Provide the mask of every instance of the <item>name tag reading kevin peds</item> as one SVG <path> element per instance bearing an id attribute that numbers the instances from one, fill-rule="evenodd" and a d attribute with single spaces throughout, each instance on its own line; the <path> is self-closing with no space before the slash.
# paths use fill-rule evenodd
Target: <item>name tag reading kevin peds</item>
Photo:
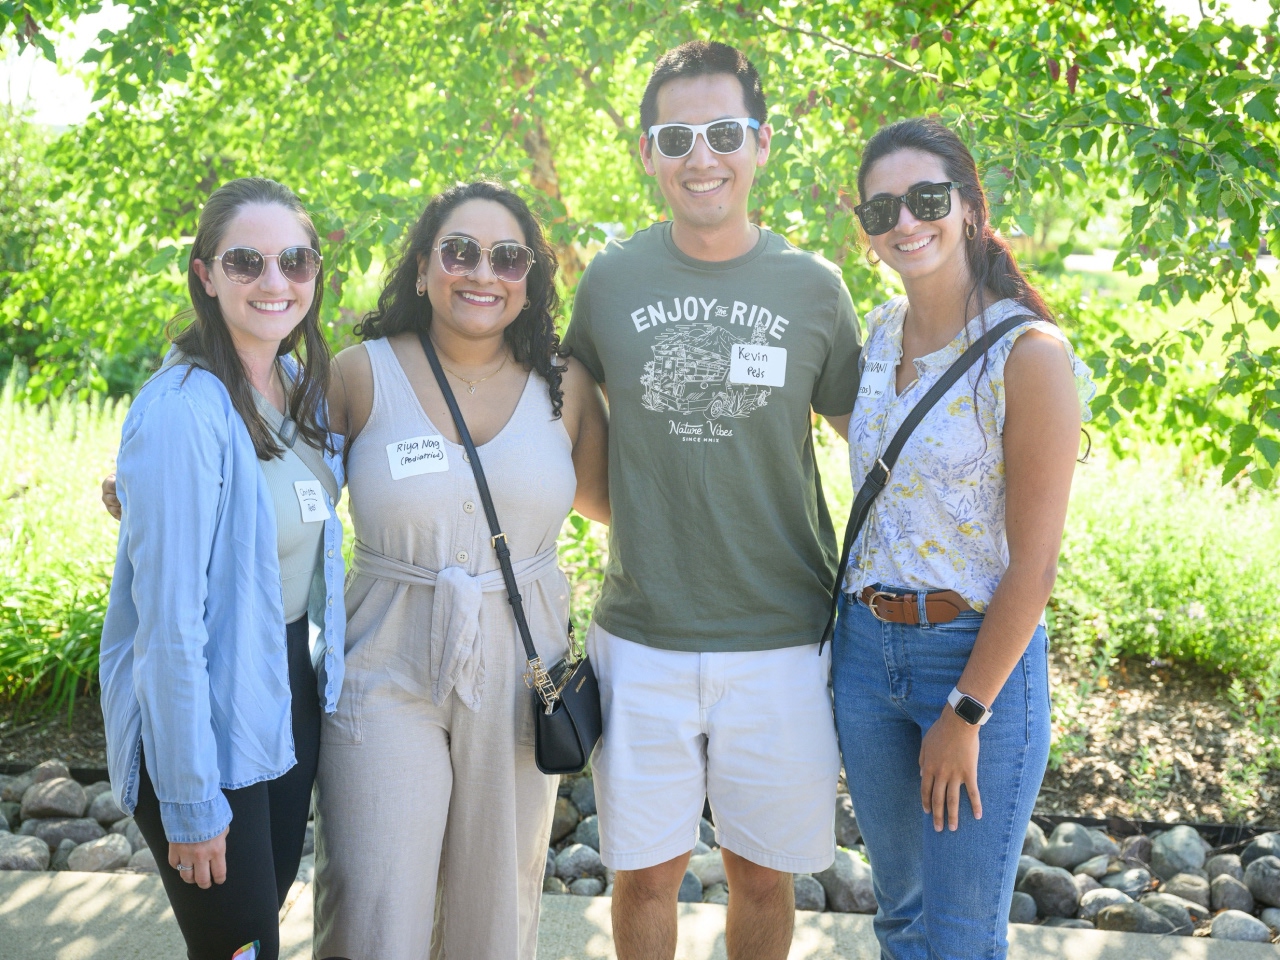
<path id="1" fill-rule="evenodd" d="M 398 480 L 417 475 L 434 472 L 443 472 L 448 470 L 447 453 L 441 435 L 433 435 L 406 439 L 388 444 L 386 449 L 392 478 Z"/>
<path id="2" fill-rule="evenodd" d="M 785 383 L 787 352 L 786 348 L 739 343 L 732 346 L 729 382 L 736 384 L 747 384 L 774 387 L 783 387 Z"/>

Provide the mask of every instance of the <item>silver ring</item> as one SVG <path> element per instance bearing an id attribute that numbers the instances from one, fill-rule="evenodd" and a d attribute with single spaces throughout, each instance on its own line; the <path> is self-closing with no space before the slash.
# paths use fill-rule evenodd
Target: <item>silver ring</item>
<path id="1" fill-rule="evenodd" d="M 180 864 L 173 868 L 180 872 L 190 871 L 194 870 L 194 865 Z"/>

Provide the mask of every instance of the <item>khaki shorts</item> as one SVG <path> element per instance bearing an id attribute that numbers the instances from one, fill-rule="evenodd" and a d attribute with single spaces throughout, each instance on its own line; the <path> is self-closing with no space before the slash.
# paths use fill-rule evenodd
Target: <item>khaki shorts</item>
<path id="1" fill-rule="evenodd" d="M 658 649 L 617 637 L 592 623 L 586 645 L 600 685 L 605 730 L 592 762 L 598 812 L 602 860 L 612 869 L 633 870 L 661 864 L 694 848 L 705 797 L 710 802 L 719 844 L 749 861 L 783 872 L 808 873 L 823 870 L 833 862 L 835 797 L 840 763 L 828 685 L 830 648 L 819 657 L 815 644 L 752 652 L 693 653 Z"/>

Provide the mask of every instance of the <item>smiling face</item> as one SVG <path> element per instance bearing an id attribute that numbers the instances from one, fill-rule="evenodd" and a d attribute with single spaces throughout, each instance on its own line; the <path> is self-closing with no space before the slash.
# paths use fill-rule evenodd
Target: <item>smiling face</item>
<path id="1" fill-rule="evenodd" d="M 870 245 L 882 261 L 901 275 L 904 281 L 920 280 L 944 272 L 961 280 L 969 274 L 964 250 L 966 222 L 972 222 L 972 214 L 957 190 L 951 192 L 951 210 L 947 217 L 933 221 L 922 221 L 916 218 L 904 203 L 901 207 L 897 224 L 887 233 L 870 237 Z M 950 181 L 942 159 L 933 154 L 913 149 L 902 149 L 889 154 L 876 161 L 865 179 L 867 200 L 880 196 L 901 196 L 917 185 Z"/>
<path id="2" fill-rule="evenodd" d="M 468 276 L 453 276 L 443 269 L 437 246 L 442 237 L 457 235 L 473 238 L 485 249 L 505 240 L 527 245 L 524 233 L 514 215 L 498 202 L 476 198 L 460 204 L 446 216 L 435 238 L 430 255 L 418 255 L 419 277 L 426 279 L 426 293 L 431 303 L 433 324 L 441 324 L 451 332 L 468 339 L 484 339 L 504 330 L 521 313 L 527 294 L 527 277 L 518 282 L 503 281 L 493 274 L 488 254 L 482 255 L 479 266 Z"/>
<path id="3" fill-rule="evenodd" d="M 677 223 L 698 230 L 714 230 L 737 218 L 746 223 L 749 195 L 756 169 L 764 166 L 768 156 L 771 128 L 764 123 L 756 134 L 748 130 L 743 147 L 731 154 L 718 154 L 711 150 L 702 135 L 697 135 L 692 152 L 677 160 L 664 157 L 648 139 L 646 131 L 641 137 L 641 156 L 647 173 L 655 177 Z M 741 82 L 730 73 L 671 79 L 662 86 L 657 95 L 657 124 L 675 123 L 700 124 L 722 119 L 748 117 Z"/>
<path id="4" fill-rule="evenodd" d="M 237 351 L 252 354 L 274 350 L 302 322 L 315 297 L 315 280 L 295 284 L 282 275 L 276 254 L 292 246 L 311 246 L 312 241 L 292 211 L 277 204 L 247 204 L 241 208 L 227 227 L 216 248 L 218 257 L 233 247 L 250 247 L 267 256 L 262 274 L 254 281 L 243 285 L 229 280 L 219 261 L 193 261 L 193 266 L 208 295 L 215 298 Z"/>

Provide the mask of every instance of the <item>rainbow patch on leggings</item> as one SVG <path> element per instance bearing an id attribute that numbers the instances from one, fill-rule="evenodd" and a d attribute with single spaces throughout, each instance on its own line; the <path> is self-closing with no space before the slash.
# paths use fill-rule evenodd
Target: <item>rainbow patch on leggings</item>
<path id="1" fill-rule="evenodd" d="M 240 948 L 232 955 L 231 960 L 256 960 L 260 949 L 260 941 L 254 941 Z"/>

